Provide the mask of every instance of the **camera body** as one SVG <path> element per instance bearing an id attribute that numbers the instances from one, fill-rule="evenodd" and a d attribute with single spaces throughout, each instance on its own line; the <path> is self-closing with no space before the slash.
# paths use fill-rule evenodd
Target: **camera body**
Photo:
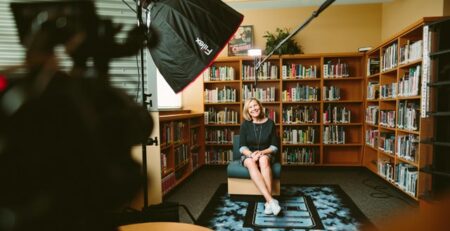
<path id="1" fill-rule="evenodd" d="M 11 7 L 15 18 L 21 43 L 26 47 L 26 72 L 21 78 L 9 81 L 7 88 L 0 92 L 0 181 L 2 185 L 0 192 L 0 230 L 93 230 L 115 230 L 114 221 L 105 216 L 110 212 L 119 209 L 131 201 L 142 186 L 144 178 L 140 164 L 130 156 L 132 146 L 146 143 L 154 124 L 148 112 L 120 90 L 109 85 L 109 63 L 112 58 L 135 54 L 143 46 L 144 36 L 141 28 L 137 27 L 129 32 L 127 40 L 123 43 L 115 42 L 114 37 L 121 28 L 113 24 L 111 20 L 100 19 L 96 14 L 95 7 L 92 1 L 64 1 L 51 2 L 12 3 Z M 74 62 L 73 70 L 68 73 L 59 70 L 55 62 L 54 48 L 62 44 Z M 91 57 L 94 61 L 94 78 L 86 76 L 86 61 Z"/>

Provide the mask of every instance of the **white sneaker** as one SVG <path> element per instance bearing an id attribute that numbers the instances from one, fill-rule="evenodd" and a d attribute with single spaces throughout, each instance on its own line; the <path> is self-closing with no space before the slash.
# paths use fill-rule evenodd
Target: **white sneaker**
<path id="1" fill-rule="evenodd" d="M 271 199 L 273 200 L 269 202 L 269 206 L 271 209 L 273 214 L 276 216 L 280 213 L 281 209 L 281 207 L 279 205 L 278 201 L 275 199 Z"/>
<path id="2" fill-rule="evenodd" d="M 264 214 L 268 215 L 273 214 L 272 209 L 269 203 L 265 203 L 265 205 Z"/>

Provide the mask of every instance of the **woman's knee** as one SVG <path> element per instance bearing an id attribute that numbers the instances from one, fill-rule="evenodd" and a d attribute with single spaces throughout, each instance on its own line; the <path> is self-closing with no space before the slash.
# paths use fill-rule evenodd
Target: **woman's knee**
<path id="1" fill-rule="evenodd" d="M 260 167 L 263 168 L 270 168 L 270 158 L 267 156 L 262 156 L 261 158 L 260 156 L 259 163 Z"/>
<path id="2" fill-rule="evenodd" d="M 250 158 L 248 158 L 244 160 L 244 166 L 249 169 L 254 168 L 258 167 L 257 166 L 255 162 Z"/>

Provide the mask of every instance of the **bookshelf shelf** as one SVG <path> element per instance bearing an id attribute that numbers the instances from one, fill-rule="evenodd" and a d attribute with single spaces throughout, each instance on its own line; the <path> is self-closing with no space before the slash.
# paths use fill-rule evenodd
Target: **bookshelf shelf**
<path id="1" fill-rule="evenodd" d="M 404 96 L 400 97 L 397 97 L 397 100 L 420 100 L 421 98 L 421 96 Z"/>
<path id="2" fill-rule="evenodd" d="M 433 83 L 429 83 L 428 86 L 431 87 L 443 87 L 450 86 L 450 81 L 437 81 Z"/>
<path id="3" fill-rule="evenodd" d="M 296 126 L 319 126 L 322 124 L 318 123 L 285 123 L 284 122 L 283 127 Z"/>
<path id="4" fill-rule="evenodd" d="M 404 162 L 416 167 L 420 167 L 419 166 L 416 162 L 404 159 L 405 158 L 397 157 L 398 162 L 399 161 Z"/>
<path id="5" fill-rule="evenodd" d="M 380 73 L 382 74 L 392 74 L 397 72 L 397 68 L 390 68 L 392 69 L 385 70 Z"/>
<path id="6" fill-rule="evenodd" d="M 349 81 L 362 80 L 365 78 L 361 77 L 347 77 L 345 78 L 325 78 L 324 81 Z"/>
<path id="7" fill-rule="evenodd" d="M 446 49 L 446 50 L 439 51 L 430 53 L 430 57 L 434 58 L 438 56 L 450 54 L 450 49 Z"/>
<path id="8" fill-rule="evenodd" d="M 408 68 L 412 66 L 416 66 L 421 64 L 422 63 L 422 59 L 418 59 L 416 60 L 410 61 L 406 63 L 404 63 L 400 65 L 399 64 L 399 68 Z"/>
<path id="9" fill-rule="evenodd" d="M 314 147 L 315 146 L 319 147 L 321 145 L 319 144 L 315 144 L 299 143 L 294 144 L 292 143 L 283 143 L 282 142 L 283 146 L 290 147 L 308 146 Z"/>
<path id="10" fill-rule="evenodd" d="M 224 123 L 220 124 L 216 123 L 209 123 L 204 125 L 207 127 L 225 127 L 223 126 L 230 127 L 239 127 L 240 125 L 240 124 Z"/>
<path id="11" fill-rule="evenodd" d="M 163 195 L 165 195 L 190 175 L 199 166 L 204 164 L 204 154 L 205 146 L 202 137 L 204 137 L 204 122 L 203 113 L 173 114 L 167 113 L 169 114 L 159 115 L 160 127 L 160 131 L 161 143 L 160 147 L 161 163 L 161 182 Z"/>
<path id="12" fill-rule="evenodd" d="M 269 59 L 266 72 L 271 79 L 263 80 L 258 78 L 256 87 L 252 70 L 254 63 L 253 57 L 218 58 L 213 64 L 212 68 L 227 66 L 233 66 L 234 80 L 241 79 L 232 86 L 236 89 L 236 101 L 230 106 L 239 113 L 239 119 L 237 124 L 205 124 L 206 133 L 213 132 L 220 128 L 229 129 L 229 134 L 238 134 L 240 125 L 243 119 L 242 114 L 243 101 L 255 90 L 264 93 L 260 95 L 270 95 L 270 101 L 260 100 L 267 111 L 268 117 L 274 120 L 281 139 L 284 133 L 314 129 L 315 133 L 314 144 L 305 144 L 285 142 L 280 145 L 280 151 L 283 165 L 308 166 L 313 165 L 362 166 L 362 160 L 363 109 L 364 83 L 364 55 L 360 53 L 330 53 L 326 54 L 292 55 L 283 55 Z M 209 164 L 226 164 L 228 159 L 224 157 L 232 150 L 232 146 L 206 143 L 206 155 L 210 160 Z M 347 123 L 324 123 L 323 115 L 330 107 L 334 110 L 346 110 L 344 114 L 351 113 L 351 121 Z M 343 144 L 324 144 L 323 137 L 325 128 L 331 132 L 339 131 L 348 140 Z M 298 112 L 305 113 L 306 109 L 315 113 L 316 121 L 309 123 L 289 123 L 289 121 L 300 121 Z M 340 94 L 340 100 L 324 100 L 322 93 L 325 87 L 330 90 L 339 88 Z M 225 81 L 220 85 L 218 81 L 211 85 L 208 81 L 204 83 L 204 89 L 216 88 L 221 90 L 229 83 Z M 220 104 L 204 102 L 204 111 L 208 112 L 212 108 L 226 107 Z M 306 155 L 309 161 L 299 161 L 299 155 Z M 211 71 L 207 71 L 203 79 L 209 79 Z M 291 111 L 295 111 L 289 119 L 287 113 Z"/>
<path id="13" fill-rule="evenodd" d="M 361 100 L 337 100 L 335 101 L 323 101 L 323 103 L 331 104 L 335 103 L 333 104 L 355 104 L 355 103 L 359 104 L 364 102 Z"/>
<path id="14" fill-rule="evenodd" d="M 420 135 L 420 131 L 415 131 L 411 130 L 401 129 L 397 128 L 396 130 L 401 133 L 405 133 L 414 134 Z"/>
<path id="15" fill-rule="evenodd" d="M 359 147 L 363 145 L 360 143 L 347 143 L 345 144 L 323 144 L 324 147 Z"/>

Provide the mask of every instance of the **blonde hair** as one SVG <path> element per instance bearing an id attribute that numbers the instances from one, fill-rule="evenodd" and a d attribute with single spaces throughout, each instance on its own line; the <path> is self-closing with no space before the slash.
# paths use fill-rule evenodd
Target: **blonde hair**
<path id="1" fill-rule="evenodd" d="M 258 116 L 259 120 L 260 119 L 264 118 L 264 108 L 259 100 L 255 98 L 250 98 L 246 100 L 245 100 L 243 108 L 243 117 L 245 120 L 252 121 L 252 118 L 249 112 L 250 103 L 253 101 L 254 101 L 259 105 L 260 109 L 260 113 Z"/>

